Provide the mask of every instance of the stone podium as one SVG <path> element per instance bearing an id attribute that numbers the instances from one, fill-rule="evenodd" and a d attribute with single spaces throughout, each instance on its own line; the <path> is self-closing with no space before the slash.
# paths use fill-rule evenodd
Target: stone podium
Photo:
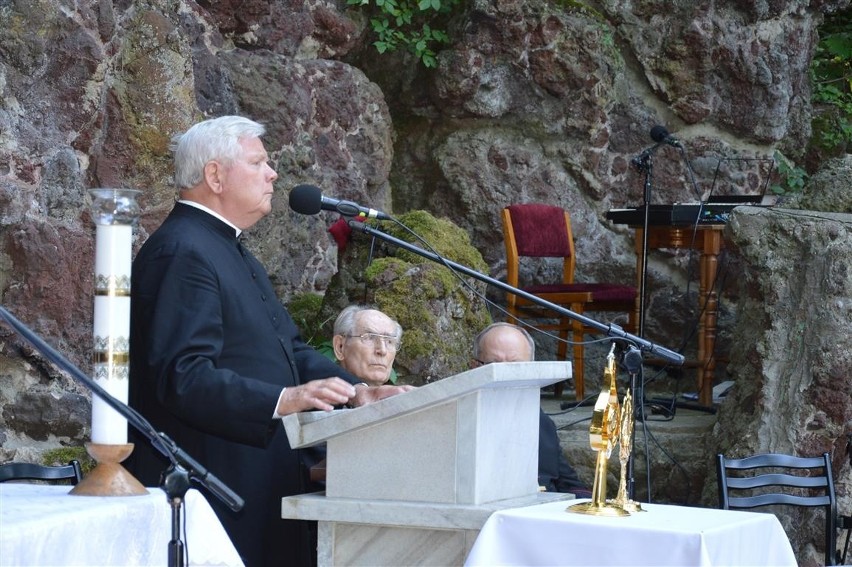
<path id="1" fill-rule="evenodd" d="M 462 565 L 482 525 L 494 511 L 569 498 L 573 495 L 539 492 L 537 479 L 540 388 L 571 377 L 570 362 L 517 362 L 486 365 L 363 407 L 325 412 L 308 412 L 286 416 L 283 421 L 291 446 L 298 448 L 327 443 L 326 492 L 287 497 L 282 500 L 282 518 L 318 520 L 318 565 Z"/>

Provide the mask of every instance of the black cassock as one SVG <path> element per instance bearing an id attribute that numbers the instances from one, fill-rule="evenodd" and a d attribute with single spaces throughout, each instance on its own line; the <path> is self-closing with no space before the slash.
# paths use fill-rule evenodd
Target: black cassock
<path id="1" fill-rule="evenodd" d="M 316 552 L 309 544 L 308 522 L 280 519 L 280 498 L 308 491 L 306 473 L 298 450 L 291 449 L 280 420 L 272 418 L 282 388 L 295 386 L 310 380 L 338 376 L 354 384 L 360 381 L 303 342 L 295 324 L 275 294 L 264 267 L 239 243 L 233 228 L 204 211 L 179 202 L 161 226 L 148 238 L 132 264 L 129 404 L 246 501 L 243 509 L 235 514 L 210 494 L 206 496 L 247 565 L 309 565 Z M 131 432 L 135 448 L 126 465 L 145 486 L 156 486 L 168 463 L 143 437 Z"/>
<path id="2" fill-rule="evenodd" d="M 591 490 L 582 482 L 574 469 L 567 461 L 561 448 L 555 424 L 549 416 L 540 409 L 539 450 L 539 466 L 538 477 L 539 485 L 545 487 L 548 492 L 574 493 L 578 498 L 591 498 Z"/>

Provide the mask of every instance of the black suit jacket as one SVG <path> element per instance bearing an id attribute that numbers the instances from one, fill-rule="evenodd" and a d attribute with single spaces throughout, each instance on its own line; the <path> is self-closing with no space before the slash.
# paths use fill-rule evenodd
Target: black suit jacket
<path id="1" fill-rule="evenodd" d="M 247 565 L 305 563 L 316 550 L 308 549 L 305 523 L 280 520 L 280 497 L 306 492 L 307 483 L 299 452 L 291 449 L 280 421 L 272 417 L 282 388 L 296 386 L 309 380 L 338 376 L 354 384 L 359 381 L 302 341 L 297 327 L 277 297 L 262 265 L 239 243 L 234 229 L 201 209 L 178 203 L 159 229 L 144 244 L 133 263 L 131 291 L 130 404 L 245 500 L 244 509 L 235 514 L 214 498 L 208 498 Z M 156 485 L 168 462 L 136 435 L 136 447 L 129 463 L 130 470 L 147 486 Z"/>
<path id="2" fill-rule="evenodd" d="M 591 491 L 580 479 L 576 472 L 567 460 L 561 448 L 555 424 L 549 416 L 540 409 L 539 456 L 539 470 L 538 475 L 539 485 L 545 487 L 548 492 L 573 493 L 579 498 L 591 498 Z"/>

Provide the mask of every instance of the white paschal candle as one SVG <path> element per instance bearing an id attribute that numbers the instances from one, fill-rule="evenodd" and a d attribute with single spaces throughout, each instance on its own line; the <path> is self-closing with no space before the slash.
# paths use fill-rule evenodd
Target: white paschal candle
<path id="1" fill-rule="evenodd" d="M 109 394 L 123 404 L 128 403 L 130 308 L 130 278 L 131 274 L 133 225 L 138 217 L 135 195 L 139 191 L 129 190 L 96 189 L 91 192 L 95 201 L 93 209 L 96 224 L 94 324 L 93 329 L 93 379 Z M 92 442 L 102 444 L 127 444 L 127 419 L 94 393 L 92 399 Z"/>

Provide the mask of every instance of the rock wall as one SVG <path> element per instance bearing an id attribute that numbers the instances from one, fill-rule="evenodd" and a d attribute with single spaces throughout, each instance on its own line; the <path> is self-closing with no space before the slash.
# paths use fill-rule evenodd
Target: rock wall
<path id="1" fill-rule="evenodd" d="M 398 216 L 401 226 L 380 226 L 381 230 L 398 242 L 407 243 L 412 247 L 399 246 L 353 229 L 345 240 L 338 258 L 340 269 L 331 280 L 319 308 L 307 317 L 315 319 L 318 337 L 331 341 L 334 321 L 344 307 L 355 303 L 373 305 L 396 320 L 403 329 L 403 341 L 394 361 L 399 383 L 420 386 L 468 370 L 472 361 L 472 347 L 475 335 L 493 320 L 481 298 L 485 292 L 485 284 L 471 277 L 457 274 L 435 261 L 427 259 L 422 254 L 437 254 L 446 260 L 485 274 L 487 268 L 478 250 L 470 244 L 468 235 L 460 228 L 445 219 L 436 219 L 426 211 L 409 211 Z M 369 228 L 375 228 L 376 222 L 368 221 Z"/>
<path id="2" fill-rule="evenodd" d="M 137 248 L 168 212 L 175 198 L 167 148 L 170 136 L 204 117 L 239 112 L 263 121 L 270 127 L 266 142 L 280 177 L 273 212 L 248 233 L 249 244 L 267 266 L 283 301 L 301 292 L 324 292 L 337 271 L 337 249 L 326 230 L 335 216 L 300 217 L 287 209 L 286 192 L 297 183 L 314 183 L 328 194 L 396 213 L 423 209 L 464 229 L 496 278 L 505 275 L 499 210 L 512 202 L 535 200 L 570 209 L 580 260 L 577 279 L 631 282 L 635 277 L 632 231 L 604 220 L 608 209 L 641 205 L 647 181 L 655 204 L 688 201 L 712 191 L 752 192 L 764 188 L 771 175 L 766 165 L 776 149 L 795 156 L 808 144 L 811 112 L 807 70 L 823 12 L 849 8 L 850 0 L 670 3 L 605 0 L 598 3 L 474 0 L 451 21 L 452 43 L 438 55 L 438 69 L 424 69 L 404 55 L 377 56 L 365 34 L 366 15 L 339 2 L 265 0 L 198 2 L 187 0 L 13 0 L 0 3 L 0 297 L 4 306 L 85 370 L 91 349 L 93 226 L 86 208 L 88 187 L 142 188 L 142 218 L 135 237 Z M 56 371 L 5 326 L 0 327 L 0 460 L 36 458 L 46 447 L 81 444 L 88 436 L 88 392 Z M 679 345 L 695 315 L 694 257 L 685 251 L 657 251 L 649 259 L 648 338 L 669 346 Z M 760 321 L 763 334 L 777 329 L 775 319 L 736 308 L 764 283 L 757 268 L 766 257 L 743 241 L 734 265 L 750 276 L 750 289 L 724 288 L 718 358 Z M 790 448 L 837 447 L 835 418 L 849 408 L 836 400 L 828 404 L 822 389 L 803 379 L 797 384 L 808 404 L 794 420 L 798 433 L 788 435 Z M 819 268 L 828 261 L 817 248 L 804 255 L 806 238 L 831 244 L 802 213 L 787 225 L 769 223 L 749 239 L 802 246 L 795 266 Z M 654 151 L 651 178 L 631 165 L 632 158 L 651 145 L 649 129 L 662 123 L 683 142 L 684 151 L 665 145 Z M 750 350 L 762 375 L 778 381 L 803 351 Z M 834 287 L 798 287 L 797 306 L 820 306 L 840 318 L 847 304 L 822 300 Z M 848 185 L 842 190 L 818 191 L 801 205 L 849 212 Z M 829 344 L 811 339 L 796 344 L 815 361 L 828 361 Z M 588 386 L 593 392 L 603 355 L 589 347 Z M 848 177 L 848 159 L 818 181 L 823 188 Z M 785 423 L 764 412 L 754 418 L 776 437 Z M 553 266 L 526 272 L 530 279 L 547 279 L 557 269 Z M 793 393 L 771 388 L 766 393 L 767 408 L 781 397 Z M 836 364 L 829 371 L 842 382 L 844 366 Z"/>
<path id="3" fill-rule="evenodd" d="M 703 2 L 693 3 L 605 1 L 600 3 L 482 0 L 474 3 L 454 27 L 456 41 L 438 55 L 438 70 L 401 73 L 382 59 L 359 59 L 360 67 L 385 90 L 398 139 L 391 175 L 394 207 L 418 207 L 444 215 L 469 231 L 495 275 L 505 275 L 499 208 L 518 201 L 557 203 L 570 211 L 577 242 L 579 280 L 631 282 L 636 276 L 630 229 L 604 220 L 608 209 L 642 205 L 648 180 L 651 203 L 691 202 L 710 193 L 755 193 L 765 189 L 774 148 L 793 155 L 808 143 L 811 110 L 807 66 L 816 42 L 815 26 L 822 11 L 849 4 Z M 649 259 L 647 336 L 677 347 L 690 332 L 680 332 L 697 318 L 690 253 L 653 252 Z M 652 144 L 648 132 L 654 124 L 663 124 L 684 143 L 684 153 L 665 145 L 655 153 L 651 177 L 631 165 L 632 158 Z M 559 266 L 525 274 L 542 281 L 554 278 Z M 721 340 L 731 315 L 723 301 Z M 694 355 L 694 341 L 686 341 L 687 354 Z M 603 367 L 603 351 L 591 356 Z"/>
<path id="4" fill-rule="evenodd" d="M 764 452 L 786 453 L 811 456 L 831 452 L 839 512 L 847 515 L 852 508 L 852 465 L 849 445 L 852 441 L 852 255 L 852 215 L 778 209 L 737 208 L 727 229 L 732 252 L 742 259 L 743 272 L 739 275 L 740 298 L 729 372 L 737 384 L 722 407 L 715 430 L 707 445 L 709 456 L 720 452 L 735 457 Z M 820 513 L 783 510 L 777 513 L 794 538 L 800 560 L 808 556 L 821 558 L 823 525 Z"/>
<path id="5" fill-rule="evenodd" d="M 649 486 L 653 501 L 714 507 L 718 505 L 714 455 L 721 453 L 734 458 L 772 452 L 809 456 L 830 452 L 839 512 L 845 515 L 852 507 L 852 455 L 847 445 L 852 438 L 852 215 L 783 209 L 741 208 L 737 208 L 726 230 L 727 253 L 738 270 L 736 287 L 739 297 L 727 378 L 736 381 L 715 416 L 678 409 L 670 422 L 664 415 L 650 413 L 646 425 L 636 425 L 634 446 L 636 499 L 646 501 Z M 789 536 L 800 565 L 818 566 L 824 561 L 823 512 L 775 506 L 772 511 L 778 515 Z M 555 417 L 565 454 L 586 482 L 592 483 L 595 463 L 588 446 L 588 422 L 580 422 L 573 411 Z M 615 451 L 609 465 L 609 487 L 617 487 L 619 468 Z"/>

